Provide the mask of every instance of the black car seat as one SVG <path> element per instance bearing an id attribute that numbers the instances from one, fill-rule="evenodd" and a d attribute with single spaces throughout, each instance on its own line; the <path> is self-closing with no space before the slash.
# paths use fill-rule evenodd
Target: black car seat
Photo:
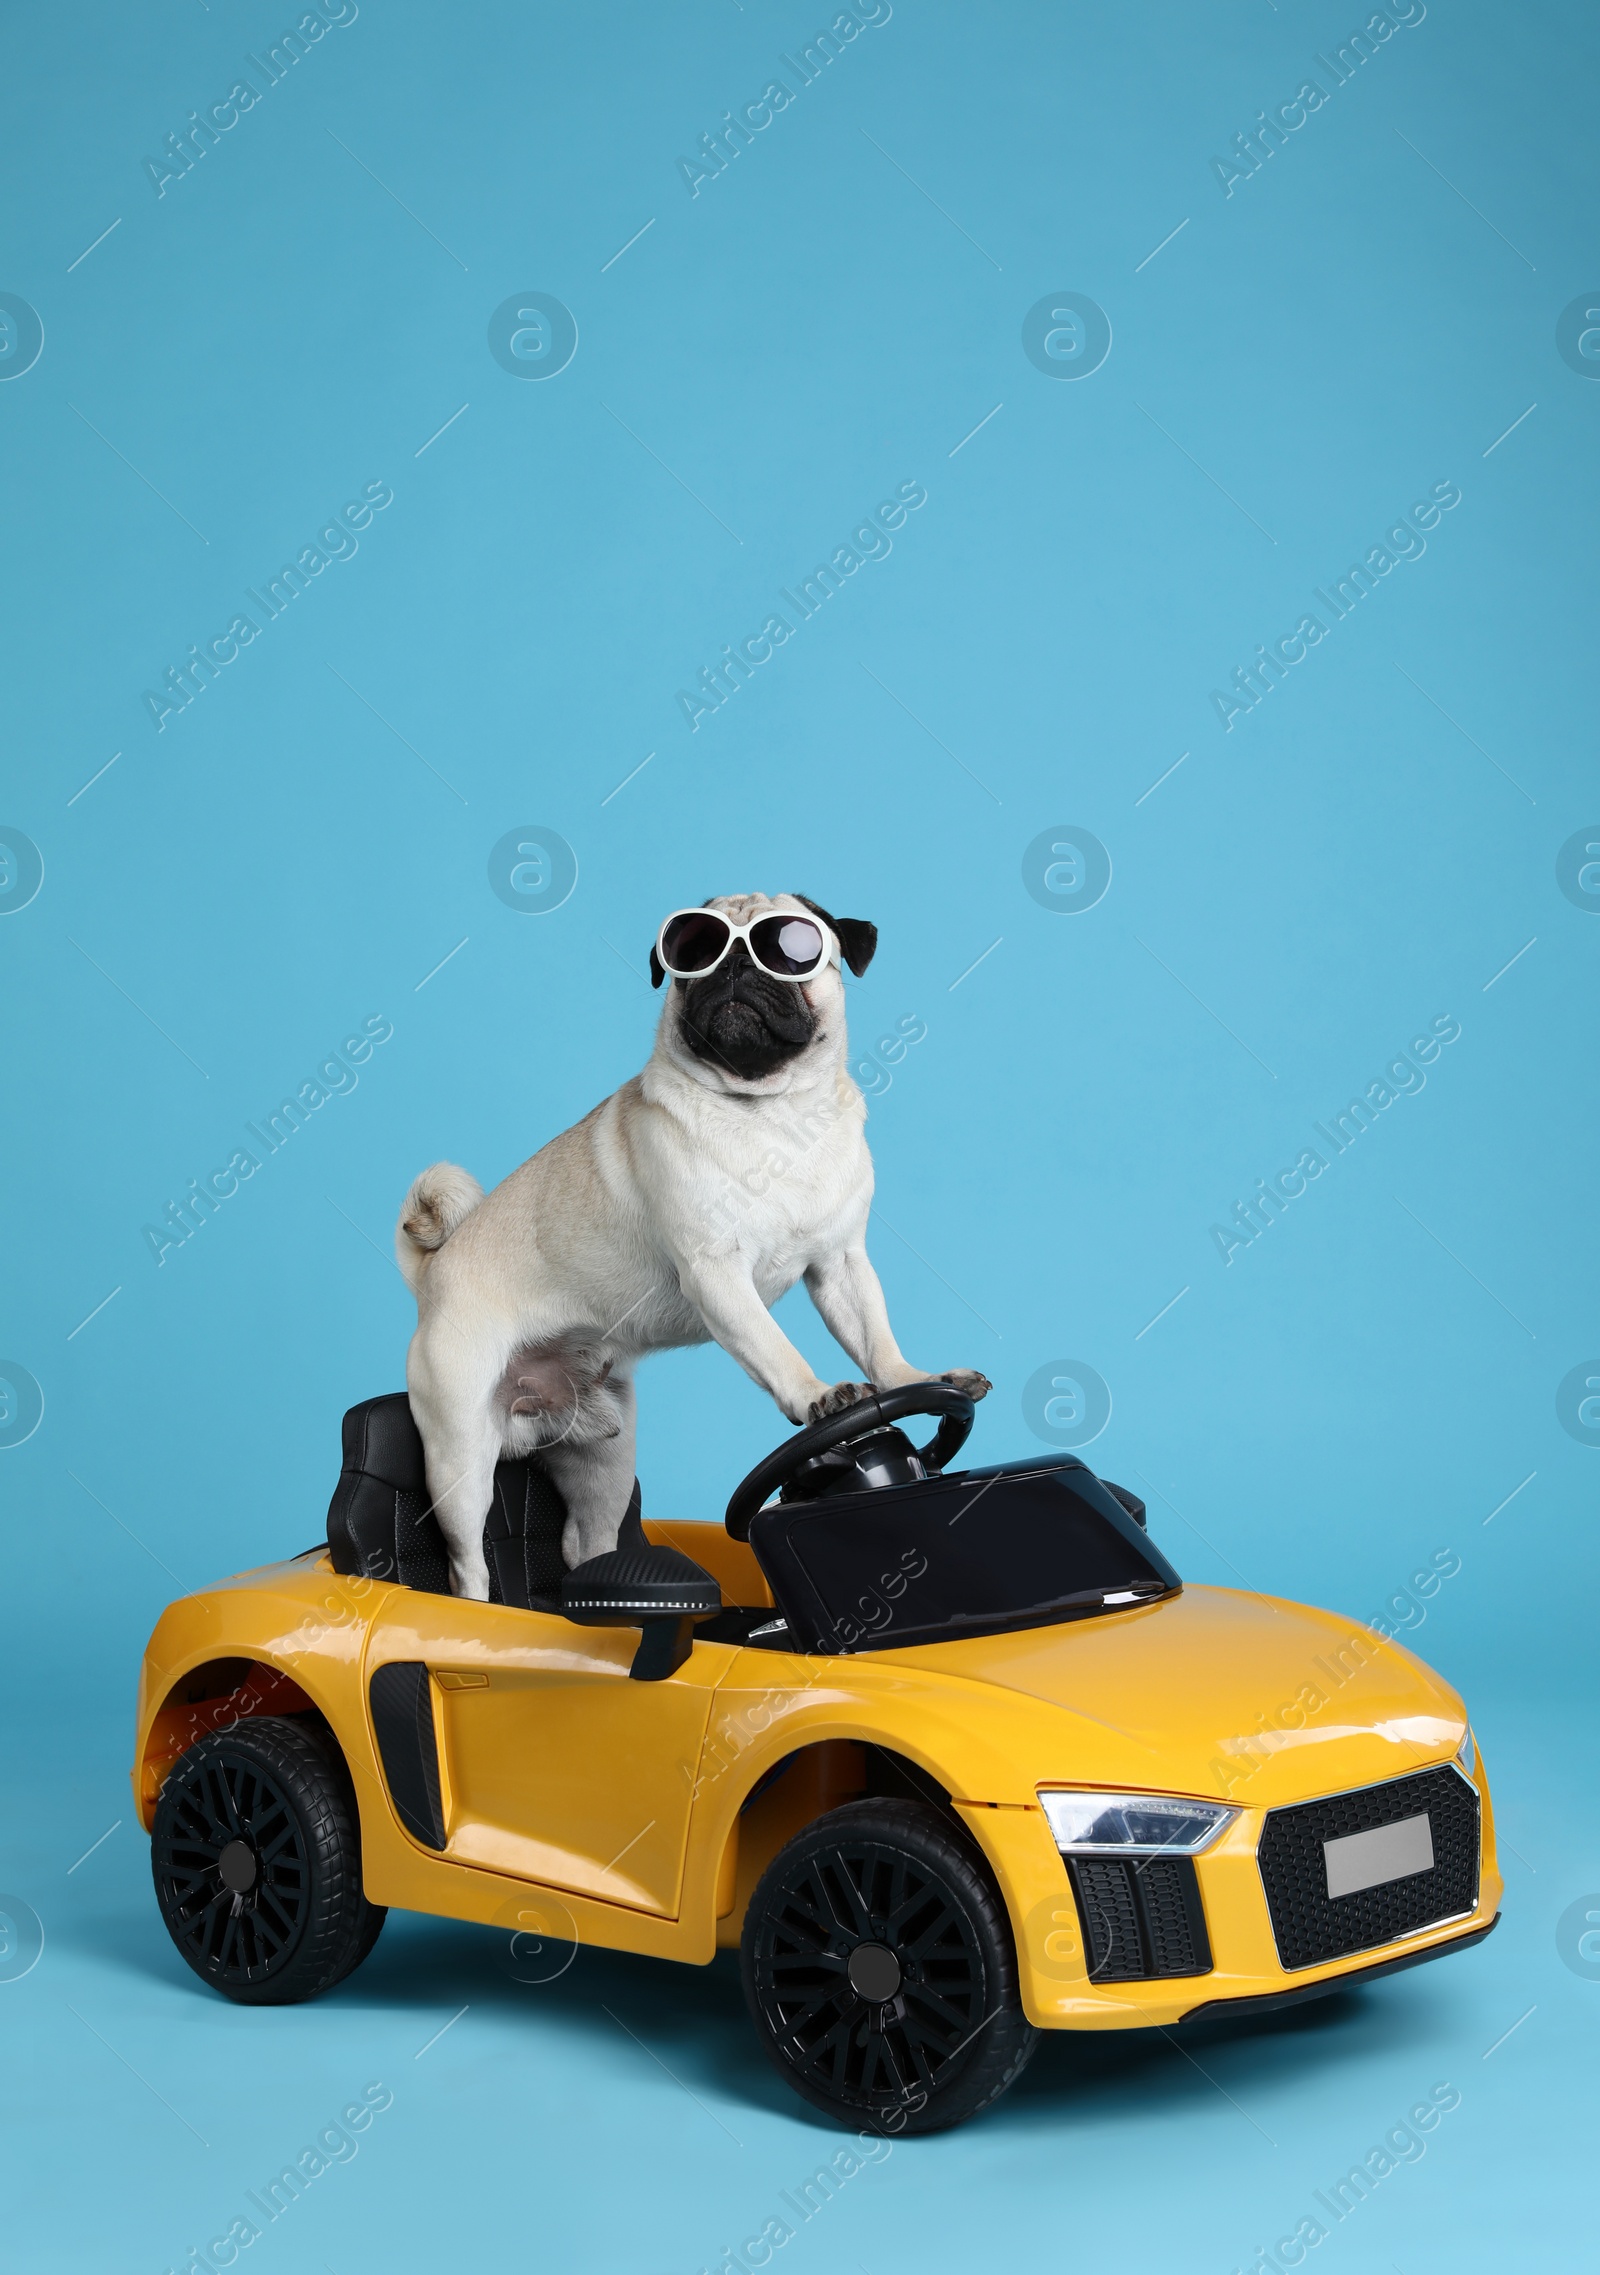
<path id="1" fill-rule="evenodd" d="M 328 1546 L 335 1570 L 441 1594 L 450 1593 L 448 1549 L 429 1501 L 422 1442 L 404 1392 L 371 1399 L 347 1411 L 342 1424 L 342 1471 L 328 1512 Z M 499 1463 L 483 1536 L 492 1600 L 520 1608 L 558 1611 L 566 1568 L 560 1545 L 567 1512 L 561 1492 L 536 1455 Z M 641 1497 L 637 1479 L 618 1537 L 618 1549 L 647 1549 L 641 1521 Z"/>

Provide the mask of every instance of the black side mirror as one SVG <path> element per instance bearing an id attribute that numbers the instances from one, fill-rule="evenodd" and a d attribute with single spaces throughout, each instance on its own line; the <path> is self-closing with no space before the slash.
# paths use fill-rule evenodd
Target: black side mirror
<path id="1" fill-rule="evenodd" d="M 589 1559 L 567 1573 L 561 1588 L 561 1615 L 579 1624 L 602 1626 L 640 1625 L 643 1634 L 629 1671 L 631 1679 L 654 1682 L 670 1676 L 690 1655 L 694 1623 L 716 1616 L 723 1606 L 716 1581 L 691 1559 L 670 1548 L 648 1543 L 618 1549 Z"/>

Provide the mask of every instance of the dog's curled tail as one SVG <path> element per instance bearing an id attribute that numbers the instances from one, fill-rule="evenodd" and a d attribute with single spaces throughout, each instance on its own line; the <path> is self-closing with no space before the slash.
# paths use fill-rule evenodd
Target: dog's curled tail
<path id="1" fill-rule="evenodd" d="M 466 1170 L 443 1161 L 427 1168 L 413 1181 L 401 1209 L 396 1230 L 396 1254 L 400 1270 L 414 1293 L 419 1291 L 426 1263 L 483 1197 L 483 1188 Z"/>

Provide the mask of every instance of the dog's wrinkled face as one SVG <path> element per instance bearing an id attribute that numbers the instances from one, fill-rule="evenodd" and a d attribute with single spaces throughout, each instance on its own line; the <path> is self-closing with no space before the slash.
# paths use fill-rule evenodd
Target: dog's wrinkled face
<path id="1" fill-rule="evenodd" d="M 836 955 L 842 952 L 856 972 L 864 970 L 876 943 L 875 928 L 852 919 L 835 920 L 799 895 L 723 895 L 704 904 L 740 925 L 774 910 L 813 915 L 823 924 L 831 957 L 814 978 L 799 984 L 767 974 L 752 959 L 744 942 L 737 940 L 717 968 L 703 978 L 671 980 L 674 1041 L 703 1074 L 720 1077 L 727 1087 L 766 1086 L 828 1040 L 831 1031 L 842 1024 L 843 988 Z M 652 954 L 652 978 L 657 985 L 664 975 Z"/>

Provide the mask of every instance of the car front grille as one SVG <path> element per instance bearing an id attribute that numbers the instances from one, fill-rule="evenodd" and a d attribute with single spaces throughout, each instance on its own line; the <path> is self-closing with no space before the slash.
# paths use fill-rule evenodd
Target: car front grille
<path id="1" fill-rule="evenodd" d="M 1211 1971 L 1213 1963 L 1194 1864 L 1188 1857 L 1122 1858 L 1069 1855 L 1066 1859 L 1088 1951 L 1090 1979 L 1097 1981 L 1132 1980 L 1204 1974 Z"/>
<path id="2" fill-rule="evenodd" d="M 1477 1906 L 1481 1809 L 1476 1789 L 1455 1767 L 1446 1765 L 1385 1783 L 1269 1812 L 1259 1845 L 1258 1861 L 1281 1965 L 1290 1972 L 1393 1942 L 1438 1922 L 1470 1913 Z M 1432 1868 L 1330 1898 L 1324 1843 L 1424 1816 L 1428 1817 L 1434 1861 Z"/>

